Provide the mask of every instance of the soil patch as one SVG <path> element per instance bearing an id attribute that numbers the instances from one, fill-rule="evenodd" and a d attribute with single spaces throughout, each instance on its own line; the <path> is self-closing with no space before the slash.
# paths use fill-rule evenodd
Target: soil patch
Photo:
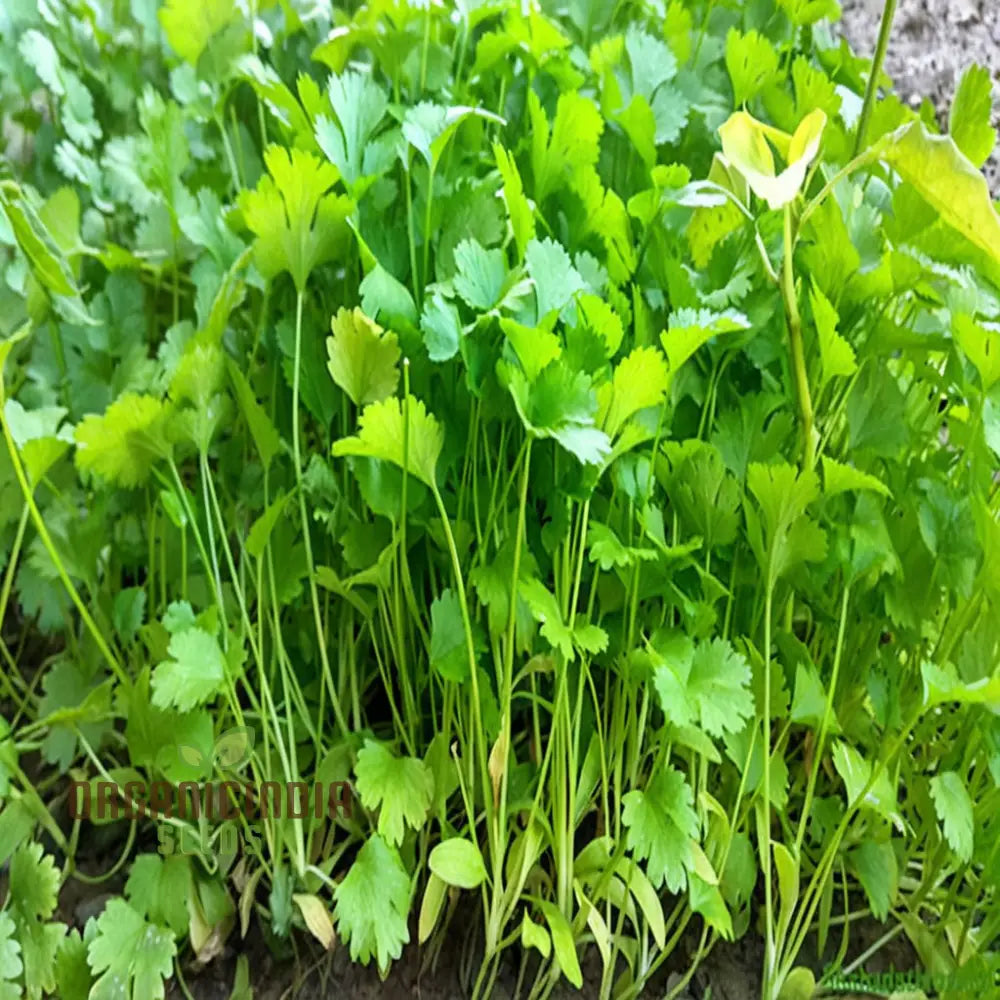
<path id="1" fill-rule="evenodd" d="M 917 108 L 924 98 L 929 98 L 937 109 L 942 125 L 946 124 L 954 92 L 964 70 L 973 63 L 986 66 L 994 81 L 994 126 L 1000 126 L 1000 4 L 995 0 L 899 0 L 887 54 L 885 69 L 896 85 L 900 98 Z M 842 28 L 845 36 L 859 54 L 871 54 L 875 49 L 884 0 L 844 0 Z M 984 168 L 994 197 L 1000 197 L 1000 155 L 996 152 Z"/>

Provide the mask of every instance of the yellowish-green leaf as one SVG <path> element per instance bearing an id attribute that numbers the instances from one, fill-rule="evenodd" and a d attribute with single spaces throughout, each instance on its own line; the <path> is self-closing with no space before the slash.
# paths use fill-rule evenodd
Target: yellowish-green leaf
<path id="1" fill-rule="evenodd" d="M 725 159 L 741 173 L 754 193 L 767 202 L 770 208 L 779 209 L 793 201 L 801 191 L 809 167 L 817 156 L 826 122 L 826 115 L 821 109 L 815 109 L 803 118 L 794 134 L 790 136 L 757 120 L 744 111 L 736 112 L 719 129 Z M 786 169 L 777 174 L 770 141 L 786 159 Z"/>
<path id="2" fill-rule="evenodd" d="M 424 944 L 432 934 L 446 898 L 447 890 L 447 885 L 439 876 L 432 872 L 429 877 L 426 885 L 418 919 L 418 944 Z"/>
<path id="3" fill-rule="evenodd" d="M 963 154 L 950 136 L 931 135 L 920 120 L 908 123 L 884 138 L 877 147 L 877 154 L 906 181 L 913 185 L 922 196 L 939 214 L 942 220 L 961 234 L 1000 264 L 1000 218 L 993 206 L 985 178 Z"/>
<path id="4" fill-rule="evenodd" d="M 670 383 L 670 375 L 666 360 L 661 352 L 654 347 L 637 347 L 617 365 L 611 384 L 605 386 L 599 400 L 600 404 L 598 420 L 607 434 L 613 438 L 633 415 L 643 409 L 660 405 L 663 401 Z"/>
<path id="5" fill-rule="evenodd" d="M 958 147 L 976 168 L 981 168 L 988 159 L 996 145 L 997 133 L 991 123 L 993 116 L 993 83 L 989 70 L 982 66 L 972 64 L 964 73 L 956 91 L 949 118 L 949 131 Z"/>
<path id="6" fill-rule="evenodd" d="M 79 468 L 126 488 L 138 486 L 146 481 L 156 461 L 168 455 L 170 451 L 166 436 L 168 410 L 162 401 L 150 396 L 126 393 L 113 402 L 104 415 L 87 415 L 77 427 L 75 437 L 77 446 L 76 461 Z"/>
<path id="7" fill-rule="evenodd" d="M 444 435 L 440 424 L 427 410 L 422 401 L 410 395 L 404 403 L 393 397 L 367 406 L 361 414 L 359 435 L 341 439 L 333 444 L 333 455 L 340 457 L 351 455 L 366 456 L 390 462 L 414 476 L 431 488 L 435 488 L 435 470 L 443 445 Z"/>
<path id="8" fill-rule="evenodd" d="M 168 0 L 159 13 L 160 22 L 168 41 L 175 52 L 189 63 L 195 64 L 213 36 L 229 24 L 237 13 L 235 0 Z"/>
<path id="9" fill-rule="evenodd" d="M 820 351 L 822 373 L 821 388 L 836 376 L 849 376 L 857 370 L 856 358 L 852 347 L 838 332 L 839 315 L 817 284 L 813 282 L 810 298 Z"/>
<path id="10" fill-rule="evenodd" d="M 401 353 L 394 333 L 385 330 L 356 307 L 352 310 L 341 308 L 332 321 L 332 336 L 327 339 L 328 369 L 332 378 L 347 394 L 358 407 L 378 402 L 395 393 L 399 380 L 399 370 L 397 366 Z"/>
<path id="11" fill-rule="evenodd" d="M 974 365 L 980 376 L 984 392 L 989 391 L 1000 378 L 1000 328 L 995 324 L 986 325 L 978 323 L 966 314 L 959 314 L 953 318 L 953 332 L 964 353 Z"/>
<path id="12" fill-rule="evenodd" d="M 314 894 L 294 894 L 293 899 L 300 911 L 308 929 L 327 951 L 331 950 L 337 941 L 331 917 L 326 905 Z"/>
<path id="13" fill-rule="evenodd" d="M 823 456 L 823 469 L 824 493 L 829 496 L 850 491 L 871 490 L 887 497 L 891 497 L 891 492 L 886 484 L 874 476 L 857 469 L 852 466 L 841 463 L 827 456 Z"/>

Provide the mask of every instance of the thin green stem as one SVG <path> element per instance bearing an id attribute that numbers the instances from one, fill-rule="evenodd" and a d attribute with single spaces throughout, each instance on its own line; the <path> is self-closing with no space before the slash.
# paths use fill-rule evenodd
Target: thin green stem
<path id="1" fill-rule="evenodd" d="M 302 319 L 304 296 L 303 291 L 297 289 L 296 302 L 295 337 L 292 412 L 293 454 L 300 516 L 307 562 L 310 597 L 313 613 L 317 643 L 324 680 L 327 685 L 335 720 L 341 735 L 346 738 L 350 732 L 333 677 L 328 656 L 326 632 L 320 609 L 303 477 L 300 436 L 299 400 L 302 357 Z M 322 719 L 319 719 L 317 729 L 322 729 Z"/>
<path id="2" fill-rule="evenodd" d="M 897 4 L 897 0 L 885 0 L 878 38 L 867 85 L 855 141 L 854 154 L 856 158 L 864 148 L 876 99 L 891 33 Z"/>

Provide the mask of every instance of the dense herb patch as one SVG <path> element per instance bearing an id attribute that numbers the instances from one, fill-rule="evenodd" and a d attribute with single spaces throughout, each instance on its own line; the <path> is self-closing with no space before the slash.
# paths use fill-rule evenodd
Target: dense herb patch
<path id="1" fill-rule="evenodd" d="M 210 962 L 224 941 L 260 919 L 276 949 L 296 932 L 385 970 L 408 943 L 439 949 L 463 892 L 482 902 L 470 994 L 490 997 L 502 959 L 522 961 L 526 996 L 545 997 L 562 977 L 579 987 L 583 948 L 599 953 L 602 996 L 634 997 L 693 929 L 699 961 L 719 940 L 764 935 L 764 1000 L 812 995 L 808 932 L 850 949 L 850 917 L 863 909 L 907 934 L 929 970 L 986 968 L 998 937 L 1000 542 L 996 469 L 1000 446 L 1000 222 L 978 170 L 993 150 L 988 77 L 973 68 L 962 83 L 946 137 L 868 81 L 871 67 L 829 36 L 834 0 L 346 5 L 170 0 L 165 4 L 6 4 L 0 16 L 0 101 L 7 147 L 0 187 L 0 362 L 3 741 L 0 753 L 0 856 L 10 867 L 0 926 L 0 997 L 159 997 L 186 957 Z M 126 889 L 80 931 L 55 919 L 58 896 L 100 818 L 68 820 L 66 778 L 116 783 L 131 806 L 152 783 L 352 783 L 354 808 L 335 814 L 188 817 L 164 805 L 111 823 Z M 53 654 L 35 663 L 39 634 Z"/>

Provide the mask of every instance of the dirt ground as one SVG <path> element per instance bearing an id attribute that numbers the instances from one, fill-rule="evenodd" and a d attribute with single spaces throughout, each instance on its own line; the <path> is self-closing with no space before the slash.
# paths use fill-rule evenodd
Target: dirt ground
<path id="1" fill-rule="evenodd" d="M 988 68 L 994 81 L 994 124 L 1000 128 L 1000 0 L 899 0 L 886 60 L 886 71 L 893 79 L 901 98 L 916 107 L 925 96 L 932 99 L 944 125 L 960 75 L 970 64 L 977 63 Z M 843 0 L 843 32 L 858 53 L 870 54 L 874 52 L 884 0 Z M 1000 157 L 996 153 L 987 165 L 986 172 L 994 197 L 1000 198 Z"/>

